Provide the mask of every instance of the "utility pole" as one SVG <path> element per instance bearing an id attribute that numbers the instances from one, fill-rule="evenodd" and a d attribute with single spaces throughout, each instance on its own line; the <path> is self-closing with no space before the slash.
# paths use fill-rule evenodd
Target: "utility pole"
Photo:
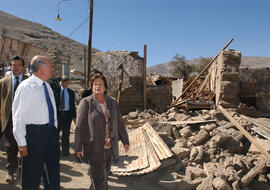
<path id="1" fill-rule="evenodd" d="M 93 0 L 90 0 L 90 10 L 89 15 L 90 13 L 89 17 L 90 15 L 89 24 L 89 31 L 88 48 L 88 73 L 86 83 L 87 83 L 86 86 L 89 87 L 89 85 L 91 74 L 91 65 L 92 49 L 92 37 L 93 21 Z"/>
<path id="2" fill-rule="evenodd" d="M 84 82 L 85 80 L 84 88 L 87 88 L 87 81 L 86 83 L 87 79 L 87 70 L 86 57 L 86 50 L 87 52 L 86 47 L 84 47 Z"/>
<path id="3" fill-rule="evenodd" d="M 143 70 L 143 97 L 144 109 L 148 108 L 147 107 L 147 94 L 146 83 L 147 69 L 146 64 L 147 66 L 147 45 L 144 45 L 144 55 Z"/>

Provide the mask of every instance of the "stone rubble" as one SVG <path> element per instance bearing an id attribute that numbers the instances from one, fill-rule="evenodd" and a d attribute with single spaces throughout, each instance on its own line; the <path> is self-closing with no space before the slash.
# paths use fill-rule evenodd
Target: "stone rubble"
<path id="1" fill-rule="evenodd" d="M 242 135 L 240 131 L 224 118 L 221 112 L 214 110 L 187 111 L 176 108 L 172 108 L 163 113 L 158 113 L 150 109 L 139 112 L 131 112 L 123 117 L 129 131 L 138 128 L 148 121 L 175 155 L 173 157 L 163 161 L 161 167 L 155 171 L 146 175 L 155 179 L 157 183 L 163 188 L 167 190 L 175 190 L 179 189 L 190 190 L 194 189 L 199 190 L 232 190 L 251 189 L 253 182 L 265 185 L 270 188 L 270 163 L 265 162 L 264 158 L 257 150 L 252 147 L 250 142 Z M 260 139 L 264 138 L 259 136 L 251 130 L 252 125 L 245 121 L 241 120 L 239 114 L 233 109 L 229 109 L 229 113 L 251 134 L 256 138 Z M 175 125 L 167 123 L 158 123 L 169 121 L 195 121 L 198 120 L 216 120 L 216 123 Z M 259 140 L 266 144 L 270 142 L 265 140 Z"/>

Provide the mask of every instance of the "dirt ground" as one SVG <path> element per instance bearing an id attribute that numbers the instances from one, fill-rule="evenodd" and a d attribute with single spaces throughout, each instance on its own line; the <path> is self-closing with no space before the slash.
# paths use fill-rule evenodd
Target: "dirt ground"
<path id="1" fill-rule="evenodd" d="M 72 129 L 71 134 L 71 155 L 68 157 L 61 158 L 60 162 L 61 188 L 63 190 L 85 190 L 90 188 L 90 182 L 88 172 L 88 165 L 84 163 L 80 163 L 75 159 L 74 154 L 74 134 Z M 145 176 L 127 177 L 123 177 L 109 176 L 109 190 L 119 190 L 123 189 L 132 190 L 142 189 L 153 190 L 161 190 L 162 188 L 157 185 L 151 179 L 147 179 Z M 6 156 L 5 149 L 3 146 L 3 137 L 0 143 L 0 190 L 17 190 L 21 189 L 21 182 L 19 172 L 17 174 L 16 184 L 10 185 L 5 181 L 7 173 L 6 166 L 7 161 Z"/>

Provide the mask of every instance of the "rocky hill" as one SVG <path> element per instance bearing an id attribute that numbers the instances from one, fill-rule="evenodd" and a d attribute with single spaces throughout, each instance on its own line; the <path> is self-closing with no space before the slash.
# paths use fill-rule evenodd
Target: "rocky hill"
<path id="1" fill-rule="evenodd" d="M 43 25 L 25 20 L 6 13 L 0 10 L 0 36 L 1 34 L 14 39 L 29 43 L 47 50 L 48 49 L 56 49 L 58 52 L 71 57 L 70 63 L 71 69 L 76 69 L 83 70 L 83 65 L 84 47 L 88 47 L 83 44 L 62 35 Z M 93 48 L 93 52 L 97 52 L 99 51 Z"/>
<path id="2" fill-rule="evenodd" d="M 251 68 L 270 68 L 270 57 L 249 56 L 243 56 L 242 55 L 240 68 L 246 67 Z M 169 62 L 161 64 L 160 64 L 153 66 L 147 68 L 147 72 L 150 73 L 154 73 L 166 76 L 170 76 L 170 68 Z M 187 60 L 188 65 L 189 64 L 195 64 L 199 63 L 199 59 L 200 61 L 199 57 L 198 59 L 195 59 Z M 240 49 L 239 51 L 241 51 Z"/>

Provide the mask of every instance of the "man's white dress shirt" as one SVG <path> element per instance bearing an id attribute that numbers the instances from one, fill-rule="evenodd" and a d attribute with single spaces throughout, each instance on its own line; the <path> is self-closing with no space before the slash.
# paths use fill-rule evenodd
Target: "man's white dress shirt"
<path id="1" fill-rule="evenodd" d="M 17 142 L 18 146 L 23 146 L 27 145 L 25 135 L 26 137 L 26 125 L 31 124 L 38 125 L 49 124 L 49 116 L 47 104 L 43 85 L 43 81 L 37 77 L 33 74 L 32 76 L 25 80 L 21 82 L 17 89 L 15 93 L 15 97 L 12 106 L 13 131 L 13 133 L 15 138 Z M 49 94 L 54 110 L 54 124 L 57 128 L 57 114 L 54 96 L 51 88 L 49 84 L 45 82 L 48 89 Z"/>

